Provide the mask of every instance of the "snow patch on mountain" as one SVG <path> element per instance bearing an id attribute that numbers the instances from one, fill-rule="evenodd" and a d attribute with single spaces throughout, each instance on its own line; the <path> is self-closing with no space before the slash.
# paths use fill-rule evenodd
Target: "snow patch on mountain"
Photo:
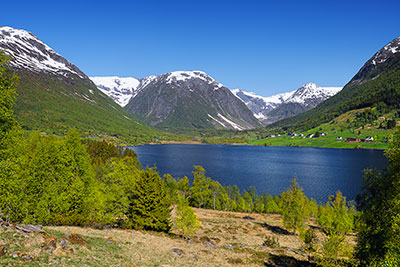
<path id="1" fill-rule="evenodd" d="M 209 114 L 207 114 L 208 116 L 220 125 L 225 128 L 229 128 L 238 130 L 240 130 L 238 131 L 246 129 L 244 128 L 232 121 L 228 119 L 224 116 L 222 114 L 218 113 L 217 115 L 222 121 L 216 118 Z"/>
<path id="2" fill-rule="evenodd" d="M 287 100 L 295 91 L 284 93 L 273 95 L 268 97 L 264 97 L 252 92 L 248 92 L 241 89 L 233 89 L 235 90 L 231 90 L 234 95 L 241 100 L 247 105 L 252 101 L 256 99 L 263 101 L 265 104 L 265 109 L 269 107 L 274 107 L 277 105 L 275 104 L 280 104 Z M 247 96 L 248 98 L 244 97 L 242 96 Z"/>
<path id="3" fill-rule="evenodd" d="M 375 65 L 383 63 L 390 57 L 394 54 L 400 52 L 400 37 L 398 37 L 396 38 L 385 46 L 375 54 L 371 60 L 371 62 L 374 66 Z"/>
<path id="4" fill-rule="evenodd" d="M 159 76 L 155 75 L 149 75 L 151 76 L 147 76 L 141 79 L 140 80 L 140 88 L 144 88 L 145 87 L 149 84 L 157 79 L 158 79 Z"/>
<path id="5" fill-rule="evenodd" d="M 307 108 L 310 109 L 314 107 L 323 101 L 334 95 L 340 91 L 343 87 L 320 87 L 314 83 L 307 83 L 294 91 L 278 94 L 268 97 L 260 96 L 255 93 L 237 89 L 232 90 L 232 93 L 238 98 L 244 102 L 248 108 L 252 111 L 254 116 L 260 121 L 264 123 L 270 123 L 271 119 L 269 113 L 281 106 L 288 103 L 295 103 Z"/>
<path id="6" fill-rule="evenodd" d="M 67 76 L 69 72 L 75 74 L 82 78 L 87 77 L 75 66 L 69 62 L 31 33 L 24 30 L 11 28 L 11 27 L 4 26 L 0 28 L 0 49 L 5 50 L 6 53 L 11 55 L 13 59 L 10 63 L 12 67 L 27 69 L 38 72 L 48 72 L 61 74 Z"/>
<path id="7" fill-rule="evenodd" d="M 131 98 L 135 96 L 138 92 L 138 88 L 141 83 L 138 79 L 131 77 L 125 77 L 125 78 L 114 76 L 109 77 L 90 77 L 99 90 L 100 90 L 105 94 L 111 98 L 118 104 L 123 107 L 128 103 Z"/>
<path id="8" fill-rule="evenodd" d="M 218 82 L 214 79 L 204 72 L 200 71 L 174 71 L 176 72 L 172 72 L 165 74 L 167 76 L 166 81 L 169 84 L 175 82 L 184 82 L 188 80 L 195 79 L 199 79 L 205 82 L 214 86 L 214 90 L 216 90 L 222 87 L 225 87 L 220 83 Z"/>
<path id="9" fill-rule="evenodd" d="M 228 119 L 219 113 L 218 112 L 218 117 L 225 121 L 226 122 L 235 129 L 238 130 L 242 130 L 245 128 L 243 128 L 239 125 Z"/>

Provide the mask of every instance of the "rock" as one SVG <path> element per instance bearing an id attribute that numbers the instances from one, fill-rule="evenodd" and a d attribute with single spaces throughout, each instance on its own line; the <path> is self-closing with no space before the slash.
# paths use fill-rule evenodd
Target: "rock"
<path id="1" fill-rule="evenodd" d="M 291 248 L 287 248 L 287 251 L 290 252 L 296 253 L 295 249 Z"/>
<path id="2" fill-rule="evenodd" d="M 44 240 L 45 239 L 43 243 L 42 242 L 42 246 L 45 251 L 50 253 L 57 248 L 57 239 L 53 236 L 46 233 L 43 236 Z"/>
<path id="3" fill-rule="evenodd" d="M 27 255 L 23 257 L 23 261 L 26 262 L 33 261 L 33 256 L 31 255 Z"/>
<path id="4" fill-rule="evenodd" d="M 23 254 L 20 252 L 15 252 L 11 254 L 11 257 L 16 258 L 22 257 Z"/>
<path id="5" fill-rule="evenodd" d="M 182 257 L 184 253 L 183 250 L 182 250 L 178 248 L 174 248 L 172 249 L 172 253 L 173 253 L 178 256 L 181 257 Z"/>
<path id="6" fill-rule="evenodd" d="M 256 219 L 250 216 L 244 216 L 243 219 L 250 220 L 254 220 Z"/>
<path id="7" fill-rule="evenodd" d="M 227 244 L 227 245 L 222 246 L 227 249 L 233 249 L 233 246 L 231 244 Z"/>
<path id="8" fill-rule="evenodd" d="M 215 248 L 215 245 L 211 242 L 203 242 L 203 244 L 207 247 L 211 248 Z"/>
<path id="9" fill-rule="evenodd" d="M 201 236 L 199 240 L 202 242 L 209 242 L 212 240 L 207 236 L 202 236 L 202 238 Z"/>
<path id="10" fill-rule="evenodd" d="M 42 227 L 43 226 L 26 225 L 17 225 L 16 224 L 15 229 L 22 231 L 26 233 L 37 232 L 43 232 Z"/>
<path id="11" fill-rule="evenodd" d="M 67 250 L 68 246 L 68 241 L 63 239 L 64 240 L 61 240 L 58 244 L 63 250 Z"/>
<path id="12" fill-rule="evenodd" d="M 68 241 L 72 244 L 84 245 L 88 246 L 89 245 L 86 239 L 81 236 L 81 235 L 74 233 L 70 234 L 67 234 L 62 238 Z"/>
<path id="13" fill-rule="evenodd" d="M 193 252 L 192 255 L 193 253 L 193 259 L 196 261 L 198 261 L 199 257 L 197 252 Z"/>
<path id="14" fill-rule="evenodd" d="M 5 246 L 0 246 L 0 256 L 4 256 L 7 252 L 7 250 Z"/>

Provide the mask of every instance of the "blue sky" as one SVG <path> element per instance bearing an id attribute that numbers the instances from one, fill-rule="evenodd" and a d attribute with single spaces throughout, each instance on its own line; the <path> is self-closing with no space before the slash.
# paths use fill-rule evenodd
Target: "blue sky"
<path id="1" fill-rule="evenodd" d="M 124 76 L 141 77 L 178 70 L 203 70 L 231 89 L 241 88 L 266 96 L 295 89 L 304 83 L 313 81 L 322 86 L 344 86 L 372 55 L 384 45 L 400 35 L 400 1 L 333 0 L 255 1 L 188 1 L 89 1 L 61 1 L 3 1 L 0 25 L 29 30 L 90 76 Z"/>

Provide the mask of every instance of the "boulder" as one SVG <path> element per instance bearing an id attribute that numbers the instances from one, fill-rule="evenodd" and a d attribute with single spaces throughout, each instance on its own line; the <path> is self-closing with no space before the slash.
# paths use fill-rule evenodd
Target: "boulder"
<path id="1" fill-rule="evenodd" d="M 211 242 L 203 242 L 203 244 L 207 247 L 215 249 L 217 247 Z"/>
<path id="2" fill-rule="evenodd" d="M 67 250 L 68 248 L 68 241 L 64 239 L 62 240 L 57 244 L 64 250 Z"/>
<path id="3" fill-rule="evenodd" d="M 34 260 L 32 259 L 34 259 L 32 255 L 27 255 L 22 257 L 23 262 L 29 262 Z"/>
<path id="4" fill-rule="evenodd" d="M 197 252 L 194 252 L 192 253 L 194 261 L 198 261 L 199 260 L 199 256 Z"/>
<path id="5" fill-rule="evenodd" d="M 21 225 L 16 225 L 15 228 L 16 229 L 23 232 L 27 233 L 38 232 L 43 232 L 42 227 L 42 226 L 27 225 L 19 224 Z"/>
<path id="6" fill-rule="evenodd" d="M 231 244 L 228 244 L 223 246 L 225 249 L 233 249 L 233 246 Z"/>
<path id="7" fill-rule="evenodd" d="M 80 235 L 75 233 L 71 233 L 73 234 L 67 234 L 62 238 L 65 240 L 69 241 L 71 244 L 84 245 L 88 246 L 89 245 L 87 240 Z"/>
<path id="8" fill-rule="evenodd" d="M 0 246 L 0 256 L 4 256 L 7 252 L 7 250 L 5 246 Z"/>
<path id="9" fill-rule="evenodd" d="M 184 253 L 182 249 L 177 248 L 173 248 L 172 251 L 172 253 L 180 257 L 182 257 Z"/>
<path id="10" fill-rule="evenodd" d="M 44 238 L 44 242 L 42 243 L 42 247 L 46 252 L 51 253 L 57 248 L 57 239 L 53 236 L 46 233 L 44 233 L 43 238 Z"/>

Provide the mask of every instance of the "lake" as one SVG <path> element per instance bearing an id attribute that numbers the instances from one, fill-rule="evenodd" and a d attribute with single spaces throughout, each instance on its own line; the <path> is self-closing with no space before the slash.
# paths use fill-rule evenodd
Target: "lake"
<path id="1" fill-rule="evenodd" d="M 272 147 L 237 145 L 200 145 L 178 144 L 167 144 L 163 145 L 150 145 L 131 147 L 137 154 L 142 165 L 152 167 L 156 165 L 160 175 L 168 173 L 175 177 L 182 177 L 187 176 L 192 181 L 192 165 L 200 165 L 205 168 L 207 176 L 218 181 L 223 185 L 237 185 L 241 191 L 246 190 L 251 186 L 255 186 L 259 194 L 267 192 L 273 195 L 278 194 L 287 189 L 291 180 L 295 177 L 307 196 L 323 202 L 327 201 L 329 196 L 339 190 L 350 200 L 354 200 L 361 189 L 363 172 L 364 168 L 381 169 L 387 167 L 387 161 L 382 150 L 365 150 L 300 147 Z"/>

